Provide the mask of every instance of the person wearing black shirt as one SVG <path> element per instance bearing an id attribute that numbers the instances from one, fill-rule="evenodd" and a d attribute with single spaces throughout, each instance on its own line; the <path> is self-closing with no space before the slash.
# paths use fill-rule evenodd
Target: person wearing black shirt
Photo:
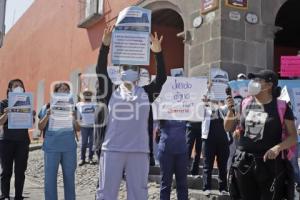
<path id="1" fill-rule="evenodd" d="M 276 199 L 293 199 L 294 187 L 293 183 L 287 186 L 286 184 L 294 181 L 288 181 L 287 177 L 293 173 L 289 162 L 287 161 L 285 152 L 291 147 L 296 144 L 297 139 L 296 130 L 294 122 L 294 117 L 291 109 L 287 105 L 283 119 L 288 135 L 287 139 L 282 139 L 282 135 L 283 131 L 278 106 L 280 102 L 276 99 L 280 94 L 280 89 L 278 86 L 278 77 L 273 71 L 267 70 L 263 70 L 255 74 L 250 73 L 248 76 L 250 80 L 248 87 L 248 91 L 251 96 L 243 100 L 241 113 L 240 124 L 235 124 L 234 110 L 232 109 L 234 104 L 233 99 L 229 96 L 227 99 L 228 112 L 224 122 L 224 127 L 226 131 L 230 132 L 238 127 L 239 133 L 239 138 L 237 151 L 233 159 L 231 170 L 233 172 L 230 176 L 230 180 L 234 180 L 233 182 L 234 189 L 230 191 L 231 196 L 235 199 L 251 200 L 256 199 L 265 200 Z M 247 105 L 244 101 L 248 101 Z"/>
<path id="2" fill-rule="evenodd" d="M 20 200 L 24 198 L 22 196 L 25 178 L 25 172 L 27 167 L 27 163 L 29 151 L 29 147 L 30 141 L 28 133 L 28 129 L 8 129 L 8 99 L 6 99 L 1 101 L 0 114 L 0 125 L 4 125 L 3 126 L 4 133 L 2 138 L 0 138 L 2 145 L 3 152 L 1 158 L 2 162 L 1 183 L 1 195 L 0 200 L 4 199 L 9 198 L 10 190 L 10 183 L 12 174 L 13 166 L 14 164 L 15 182 L 15 200 Z M 24 92 L 24 86 L 23 82 L 19 79 L 14 79 L 9 82 L 7 92 L 7 97 L 9 92 Z"/>

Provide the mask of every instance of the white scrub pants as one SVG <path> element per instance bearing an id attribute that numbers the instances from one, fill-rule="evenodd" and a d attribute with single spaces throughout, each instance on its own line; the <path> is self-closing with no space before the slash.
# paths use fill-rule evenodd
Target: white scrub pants
<path id="1" fill-rule="evenodd" d="M 103 151 L 100 160 L 99 170 L 100 174 L 99 185 L 96 196 L 96 200 L 118 200 L 118 193 L 120 188 L 120 184 L 122 179 L 123 171 L 125 171 L 126 175 L 127 200 L 148 200 L 148 188 L 147 188 L 149 168 L 149 153 L 139 153 L 117 152 Z"/>

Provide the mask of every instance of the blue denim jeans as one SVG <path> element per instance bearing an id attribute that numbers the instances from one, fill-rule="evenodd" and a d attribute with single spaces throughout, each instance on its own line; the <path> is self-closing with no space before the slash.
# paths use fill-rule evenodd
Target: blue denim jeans
<path id="1" fill-rule="evenodd" d="M 93 149 L 93 128 L 83 128 L 85 127 L 81 128 L 81 160 L 85 160 L 86 156 L 86 150 L 88 147 L 89 151 L 89 159 L 92 160 L 94 154 Z"/>
<path id="2" fill-rule="evenodd" d="M 75 190 L 75 172 L 77 164 L 76 152 L 76 148 L 72 151 L 64 152 L 46 152 L 44 153 L 45 171 L 45 180 L 44 184 L 45 190 L 45 200 L 58 200 L 57 189 L 57 176 L 59 164 L 61 164 L 63 174 L 64 190 L 64 199 L 67 200 L 74 200 L 76 199 Z"/>

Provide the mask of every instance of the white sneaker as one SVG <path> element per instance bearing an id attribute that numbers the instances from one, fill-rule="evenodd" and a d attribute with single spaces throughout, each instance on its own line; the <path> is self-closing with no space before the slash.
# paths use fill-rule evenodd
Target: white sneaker
<path id="1" fill-rule="evenodd" d="M 211 194 L 211 190 L 206 190 L 204 192 L 203 190 L 203 194 L 206 196 L 209 196 Z"/>

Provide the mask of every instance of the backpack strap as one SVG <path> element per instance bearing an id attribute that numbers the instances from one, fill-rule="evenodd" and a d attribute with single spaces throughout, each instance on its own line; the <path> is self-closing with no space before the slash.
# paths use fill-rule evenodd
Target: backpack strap
<path id="1" fill-rule="evenodd" d="M 284 118 L 287 108 L 287 103 L 283 100 L 281 100 L 277 99 L 277 108 L 278 112 L 282 127 L 282 140 L 284 140 L 289 136 L 285 126 L 285 122 Z M 295 154 L 296 150 L 296 146 L 294 145 L 285 151 L 286 152 L 282 154 L 283 159 L 284 158 L 288 158 L 286 159 L 291 160 Z"/>
<path id="2" fill-rule="evenodd" d="M 280 119 L 282 126 L 284 126 L 284 117 L 287 107 L 287 105 L 285 101 L 277 99 L 277 108 Z"/>
<path id="3" fill-rule="evenodd" d="M 241 113 L 243 113 L 248 105 L 250 105 L 253 99 L 253 97 L 251 96 L 249 96 L 244 99 L 243 100 L 241 104 Z"/>

